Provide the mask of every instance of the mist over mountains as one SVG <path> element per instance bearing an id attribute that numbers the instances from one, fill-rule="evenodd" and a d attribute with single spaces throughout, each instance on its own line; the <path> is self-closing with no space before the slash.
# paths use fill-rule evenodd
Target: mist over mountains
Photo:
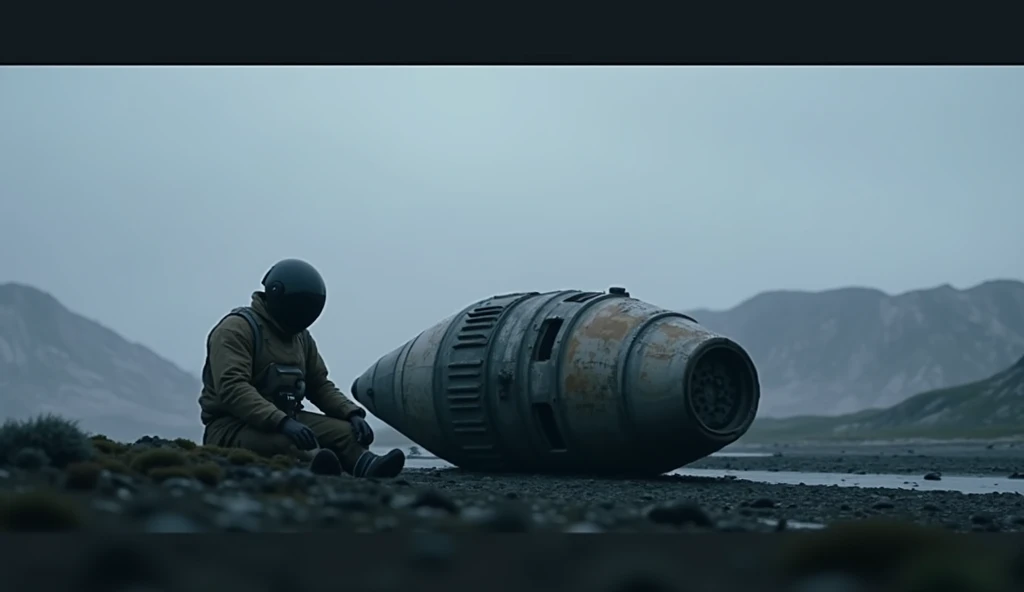
<path id="1" fill-rule="evenodd" d="M 917 394 L 894 406 L 883 409 L 871 409 L 845 415 L 825 417 L 804 416 L 787 418 L 760 418 L 743 438 L 747 442 L 818 441 L 823 440 L 873 440 L 922 439 L 946 440 L 959 439 L 988 439 L 1021 436 L 1024 432 L 1024 356 L 1014 365 L 980 381 Z"/>
<path id="2" fill-rule="evenodd" d="M 762 387 L 761 416 L 833 415 L 895 405 L 918 393 L 975 382 L 1002 372 L 1024 356 L 1024 283 L 1000 279 L 962 290 L 946 286 L 891 296 L 873 289 L 849 288 L 815 293 L 783 291 L 762 293 L 727 311 L 690 310 L 701 323 L 733 338 L 748 349 L 759 370 Z M 202 439 L 197 398 L 201 386 L 198 378 L 142 345 L 132 343 L 98 323 L 69 310 L 49 294 L 30 285 L 0 283 L 0 407 L 3 418 L 21 418 L 44 412 L 55 412 L 79 419 L 85 429 L 125 441 L 147 434 Z M 408 441 L 392 429 L 378 428 L 377 445 L 409 445 Z"/>
<path id="3" fill-rule="evenodd" d="M 738 341 L 750 354 L 758 369 L 762 391 L 760 416 L 835 415 L 891 406 L 921 392 L 982 380 L 1010 366 L 1024 354 L 1024 282 L 997 279 L 961 291 L 948 285 L 893 295 L 867 288 L 847 288 L 818 292 L 775 291 L 762 293 L 727 311 L 692 310 L 688 312 L 706 326 Z"/>
<path id="4" fill-rule="evenodd" d="M 147 432 L 176 437 L 201 438 L 197 398 L 200 387 L 198 379 L 142 345 L 130 342 L 98 323 L 70 311 L 48 293 L 26 285 L 9 283 L 0 285 L 0 398 L 4 417 L 22 418 L 39 413 L 52 412 L 79 419 L 83 428 L 113 437 L 133 440 Z"/>
<path id="5" fill-rule="evenodd" d="M 197 375 L 186 371 L 142 345 L 130 342 L 99 323 L 69 310 L 50 294 L 34 287 L 15 283 L 0 284 L 0 420 L 8 418 L 23 419 L 40 413 L 53 412 L 78 420 L 84 429 L 122 441 L 133 441 L 144 435 L 158 435 L 169 438 L 180 437 L 201 441 L 203 429 L 199 416 L 198 396 L 202 385 Z M 396 432 L 380 425 L 375 446 L 406 446 L 412 443 Z M 201 344 L 206 335 L 199 335 L 196 340 Z"/>

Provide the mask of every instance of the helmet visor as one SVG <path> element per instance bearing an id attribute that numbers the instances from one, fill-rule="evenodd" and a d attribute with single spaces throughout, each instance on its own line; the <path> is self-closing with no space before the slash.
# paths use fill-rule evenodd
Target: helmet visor
<path id="1" fill-rule="evenodd" d="M 321 314 L 325 306 L 326 299 L 325 295 L 302 292 L 304 293 L 285 294 L 271 300 L 268 304 L 271 313 L 282 329 L 290 333 L 299 333 L 311 326 Z"/>

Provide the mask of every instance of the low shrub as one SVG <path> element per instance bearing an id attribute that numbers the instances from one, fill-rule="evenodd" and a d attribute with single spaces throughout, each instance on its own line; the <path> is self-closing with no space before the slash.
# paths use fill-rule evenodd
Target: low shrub
<path id="1" fill-rule="evenodd" d="M 223 471 L 220 466 L 215 463 L 209 462 L 205 462 L 191 467 L 191 474 L 195 479 L 208 486 L 217 486 L 223 477 Z"/>
<path id="2" fill-rule="evenodd" d="M 241 466 L 260 463 L 265 461 L 258 455 L 248 450 L 242 449 L 231 449 L 227 456 L 228 460 L 231 464 Z"/>
<path id="3" fill-rule="evenodd" d="M 144 473 L 150 478 L 157 482 L 162 482 L 168 479 L 175 478 L 189 479 L 193 478 L 193 474 L 188 467 L 182 465 L 180 466 L 160 466 L 151 468 Z"/>
<path id="4" fill-rule="evenodd" d="M 77 421 L 69 420 L 53 414 L 45 414 L 25 421 L 7 420 L 0 428 L 0 463 L 13 463 L 13 456 L 25 449 L 36 449 L 42 451 L 54 467 L 63 468 L 72 463 L 91 459 L 94 454 L 93 443 L 85 432 L 79 428 Z"/>
<path id="5" fill-rule="evenodd" d="M 33 491 L 0 498 L 0 531 L 33 532 L 64 531 L 80 529 L 84 526 L 84 517 L 74 500 L 62 495 L 45 491 Z"/>
<path id="6" fill-rule="evenodd" d="M 28 448 L 23 448 L 13 453 L 10 457 L 9 462 L 14 466 L 21 469 L 29 471 L 37 471 L 51 464 L 49 456 L 42 450 L 38 448 L 30 447 Z"/>
<path id="7" fill-rule="evenodd" d="M 170 448 L 153 448 L 139 453 L 132 458 L 129 466 L 131 469 L 140 473 L 148 474 L 151 469 L 183 466 L 187 464 L 187 459 L 184 453 L 178 450 Z"/>
<path id="8" fill-rule="evenodd" d="M 95 489 L 99 481 L 103 468 L 99 463 L 88 461 L 69 464 L 65 470 L 65 487 L 69 489 L 87 491 Z"/>
<path id="9" fill-rule="evenodd" d="M 193 450 L 197 448 L 197 444 L 189 439 L 183 438 L 178 438 L 173 440 L 174 444 L 184 450 L 189 451 Z"/>

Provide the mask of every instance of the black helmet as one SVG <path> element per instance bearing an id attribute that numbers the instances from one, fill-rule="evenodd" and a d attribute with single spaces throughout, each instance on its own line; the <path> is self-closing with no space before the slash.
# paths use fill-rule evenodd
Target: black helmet
<path id="1" fill-rule="evenodd" d="M 326 300 L 326 286 L 319 272 L 307 262 L 296 259 L 286 259 L 277 263 L 267 272 L 262 281 L 266 295 L 265 299 L 269 313 L 285 332 L 296 334 L 308 328 L 322 313 Z"/>

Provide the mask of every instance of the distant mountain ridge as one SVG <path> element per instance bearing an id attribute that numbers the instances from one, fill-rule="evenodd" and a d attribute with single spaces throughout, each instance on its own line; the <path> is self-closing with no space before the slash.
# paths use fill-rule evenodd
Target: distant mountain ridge
<path id="1" fill-rule="evenodd" d="M 198 404 L 199 380 L 144 346 L 129 342 L 113 331 L 66 308 L 50 294 L 30 286 L 14 283 L 0 284 L 0 407 L 4 418 L 22 418 L 45 412 L 55 412 L 79 420 L 85 429 L 122 439 L 133 439 L 147 433 L 170 437 L 188 437 L 197 440 L 201 435 Z"/>
<path id="2" fill-rule="evenodd" d="M 978 381 L 1006 368 L 1024 355 L 1024 281 L 995 280 L 962 290 L 946 285 L 894 295 L 868 288 L 844 288 L 819 292 L 778 291 L 762 293 L 727 311 L 694 310 L 686 312 L 709 328 L 733 338 L 748 350 L 758 368 L 762 389 L 760 416 L 833 415 L 895 405 L 920 392 Z"/>
<path id="3" fill-rule="evenodd" d="M 727 311 L 689 310 L 705 326 L 734 338 L 748 350 L 757 365 L 762 385 L 761 416 L 826 415 L 892 406 L 918 393 L 986 379 L 1024 357 L 1024 282 L 1000 279 L 960 291 L 948 285 L 891 296 L 873 289 L 847 288 L 815 293 L 784 291 L 762 293 Z M 131 343 L 98 323 L 68 310 L 50 294 L 24 284 L 0 284 L 0 417 L 25 417 L 49 410 L 80 419 L 84 428 L 116 438 L 129 440 L 145 433 L 201 439 L 197 397 L 200 387 L 199 379 L 140 344 Z M 381 426 L 377 445 L 398 437 Z"/>
<path id="4" fill-rule="evenodd" d="M 800 417 L 758 420 L 748 435 L 747 441 L 776 441 L 843 439 L 861 440 L 870 439 L 924 438 L 941 439 L 974 438 L 984 439 L 1024 436 L 1024 356 L 1012 366 L 990 377 L 973 383 L 921 393 L 887 409 L 864 411 L 839 417 Z"/>

